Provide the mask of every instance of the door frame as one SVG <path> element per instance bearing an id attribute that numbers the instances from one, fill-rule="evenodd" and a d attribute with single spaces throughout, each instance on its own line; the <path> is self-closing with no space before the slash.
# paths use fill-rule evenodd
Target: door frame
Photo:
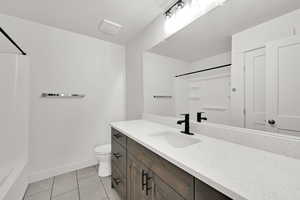
<path id="1" fill-rule="evenodd" d="M 243 60 L 244 64 L 243 67 L 243 71 L 244 87 L 244 105 L 244 110 L 243 114 L 244 120 L 244 128 L 247 128 L 247 111 L 248 113 L 247 106 L 247 76 L 246 71 L 247 73 L 246 64 L 246 58 L 247 54 L 255 51 L 264 50 L 264 54 L 265 56 L 266 57 L 266 45 L 265 46 L 258 48 L 253 49 L 245 51 L 244 53 Z M 266 84 L 265 86 L 265 92 L 266 90 Z M 265 128 L 267 129 L 266 125 L 265 123 Z M 266 66 L 265 66 L 265 70 L 266 72 Z M 266 75 L 265 77 L 265 82 L 266 80 Z M 266 61 L 266 58 L 265 58 L 265 61 Z M 266 62 L 264 63 L 266 65 Z M 266 103 L 266 98 L 265 101 Z"/>
<path id="2" fill-rule="evenodd" d="M 253 51 L 262 49 L 266 48 L 266 45 L 262 45 L 264 46 L 260 46 L 254 47 L 250 49 L 248 49 L 242 52 L 243 57 L 242 59 L 243 67 L 242 65 L 243 69 L 243 77 L 242 75 L 243 83 L 243 128 L 246 128 L 246 111 L 247 113 L 246 106 L 246 54 Z"/>

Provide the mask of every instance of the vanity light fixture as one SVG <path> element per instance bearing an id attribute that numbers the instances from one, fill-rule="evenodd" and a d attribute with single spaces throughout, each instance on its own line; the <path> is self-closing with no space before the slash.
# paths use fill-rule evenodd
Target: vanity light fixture
<path id="1" fill-rule="evenodd" d="M 177 4 L 177 8 L 178 8 L 182 9 L 185 5 L 185 3 L 181 0 L 182 1 L 178 1 Z"/>
<path id="2" fill-rule="evenodd" d="M 185 6 L 185 2 L 183 0 L 179 0 L 177 1 L 166 11 L 165 12 L 165 16 L 167 17 L 171 17 L 173 14 L 174 11 L 175 13 L 177 9 L 181 9 Z"/>
<path id="3" fill-rule="evenodd" d="M 169 10 L 165 12 L 166 17 L 170 18 L 171 16 L 172 18 L 172 12 Z"/>

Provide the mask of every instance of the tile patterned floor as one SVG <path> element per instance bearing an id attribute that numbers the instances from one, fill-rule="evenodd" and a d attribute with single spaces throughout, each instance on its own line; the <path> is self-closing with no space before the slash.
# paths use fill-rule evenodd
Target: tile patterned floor
<path id="1" fill-rule="evenodd" d="M 89 167 L 57 176 L 44 180 L 30 184 L 28 188 L 24 197 L 24 200 L 120 200 L 120 199 L 116 192 L 111 187 L 111 177 L 99 178 L 97 175 L 97 171 L 96 166 Z"/>

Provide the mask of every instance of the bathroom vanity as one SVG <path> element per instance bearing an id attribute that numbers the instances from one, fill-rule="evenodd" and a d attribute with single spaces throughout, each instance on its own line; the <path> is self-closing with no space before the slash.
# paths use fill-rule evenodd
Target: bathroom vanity
<path id="1" fill-rule="evenodd" d="M 299 172 L 300 166 L 300 160 L 233 143 L 199 134 L 191 136 L 180 133 L 181 129 L 146 120 L 136 120 L 111 123 L 112 151 L 112 186 L 117 192 L 123 200 L 207 200 L 227 200 L 231 199 L 238 200 L 252 199 L 259 200 L 291 200 L 300 199 L 300 193 L 299 184 L 300 176 Z M 274 181 L 275 176 L 280 181 Z"/>
<path id="2" fill-rule="evenodd" d="M 209 199 L 220 200 L 229 200 L 230 198 L 214 189 L 198 179 L 143 146 L 134 140 L 126 136 L 116 129 L 112 128 L 111 132 L 112 138 L 112 187 L 115 188 L 119 195 L 122 199 L 135 200 L 149 199 L 158 200 L 192 200 L 196 199 L 201 200 Z"/>

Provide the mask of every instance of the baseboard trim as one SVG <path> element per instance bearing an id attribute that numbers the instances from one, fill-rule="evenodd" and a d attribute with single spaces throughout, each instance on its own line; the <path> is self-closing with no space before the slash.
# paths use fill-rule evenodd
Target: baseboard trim
<path id="1" fill-rule="evenodd" d="M 37 172 L 31 173 L 28 178 L 29 183 L 31 183 L 45 179 L 65 173 L 72 171 L 90 166 L 98 164 L 96 160 L 88 160 L 82 162 L 74 163 L 58 167 L 50 169 Z"/>
<path id="2" fill-rule="evenodd" d="M 22 162 L 18 162 L 14 163 L 14 168 L 11 173 L 0 187 L 0 199 L 3 200 L 22 200 L 23 197 L 28 184 L 27 175 L 27 161 L 20 161 Z"/>

